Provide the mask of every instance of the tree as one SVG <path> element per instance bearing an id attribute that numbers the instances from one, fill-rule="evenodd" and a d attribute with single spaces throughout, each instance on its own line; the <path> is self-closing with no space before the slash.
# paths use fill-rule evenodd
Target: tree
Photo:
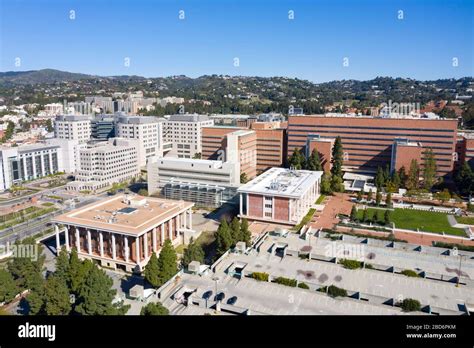
<path id="1" fill-rule="evenodd" d="M 435 197 L 439 200 L 444 203 L 445 202 L 450 200 L 451 198 L 451 194 L 448 189 L 444 189 L 443 191 L 437 193 Z"/>
<path id="2" fill-rule="evenodd" d="M 391 211 L 387 209 L 386 211 L 385 209 L 384 217 L 384 221 L 385 225 L 389 225 L 391 222 Z"/>
<path id="3" fill-rule="evenodd" d="M 331 183 L 331 175 L 326 173 L 324 173 L 321 179 L 321 193 L 327 195 L 331 195 L 333 191 L 332 192 Z"/>
<path id="4" fill-rule="evenodd" d="M 218 255 L 221 255 L 225 253 L 232 245 L 232 238 L 231 234 L 229 230 L 230 229 L 226 220 L 222 219 L 220 224 L 215 234 L 216 242 L 216 251 Z"/>
<path id="5" fill-rule="evenodd" d="M 375 180 L 375 184 L 378 190 L 382 190 L 381 189 L 384 185 L 385 184 L 385 180 L 384 173 L 381 167 L 379 166 L 377 169 Z"/>
<path id="6" fill-rule="evenodd" d="M 457 172 L 455 176 L 455 180 L 457 188 L 462 195 L 469 196 L 473 195 L 474 187 L 474 174 L 469 164 L 465 161 Z"/>
<path id="7" fill-rule="evenodd" d="M 351 209 L 350 218 L 351 221 L 355 221 L 357 218 L 357 209 L 355 205 L 353 205 Z"/>
<path id="8" fill-rule="evenodd" d="M 149 195 L 148 190 L 143 188 L 138 191 L 138 195 L 142 196 L 146 196 L 145 197 Z"/>
<path id="9" fill-rule="evenodd" d="M 374 221 L 375 219 L 374 223 L 380 223 L 384 220 L 383 213 L 381 210 L 377 210 L 375 214 L 374 212 Z"/>
<path id="10" fill-rule="evenodd" d="M 339 177 L 342 179 L 343 154 L 343 150 L 341 137 L 337 136 L 334 144 L 332 150 L 332 165 L 331 172 L 333 176 Z"/>
<path id="11" fill-rule="evenodd" d="M 71 306 L 70 295 L 66 280 L 62 277 L 55 274 L 47 278 L 45 283 L 44 300 L 44 308 L 45 314 L 50 315 L 68 315 L 71 311 Z"/>
<path id="12" fill-rule="evenodd" d="M 161 282 L 159 278 L 159 272 L 158 257 L 157 257 L 155 252 L 153 252 L 144 270 L 144 276 L 145 280 L 149 283 L 155 288 L 157 288 L 161 286 Z"/>
<path id="13" fill-rule="evenodd" d="M 331 179 L 331 190 L 335 192 L 344 192 L 345 189 L 343 181 L 341 176 L 333 175 Z"/>
<path id="14" fill-rule="evenodd" d="M 63 246 L 59 252 L 57 257 L 56 260 L 55 275 L 62 278 L 64 281 L 69 282 L 70 279 L 69 274 L 69 267 L 70 269 L 69 260 L 69 255 L 65 248 Z"/>
<path id="15" fill-rule="evenodd" d="M 406 170 L 404 166 L 403 166 L 399 169 L 398 174 L 398 175 L 400 179 L 400 186 L 404 188 L 406 188 L 407 181 L 407 177 Z"/>
<path id="16" fill-rule="evenodd" d="M 248 182 L 248 178 L 246 173 L 244 172 L 240 174 L 240 183 L 244 184 Z"/>
<path id="17" fill-rule="evenodd" d="M 362 194 L 362 190 L 361 190 L 357 192 L 357 196 L 356 198 L 358 202 L 362 201 L 363 196 Z"/>
<path id="18" fill-rule="evenodd" d="M 53 126 L 51 118 L 50 120 L 49 118 L 46 122 L 46 126 L 47 132 L 48 132 L 50 133 L 54 131 L 54 127 Z"/>
<path id="19" fill-rule="evenodd" d="M 191 236 L 190 242 L 186 249 L 184 251 L 183 257 L 181 261 L 183 266 L 183 267 L 187 267 L 192 261 L 197 261 L 201 263 L 204 263 L 204 259 L 205 255 L 203 250 L 201 246 L 194 241 L 192 237 Z"/>
<path id="20" fill-rule="evenodd" d="M 369 210 L 365 209 L 364 208 L 362 218 L 362 222 L 367 222 L 368 220 L 368 211 Z"/>
<path id="21" fill-rule="evenodd" d="M 376 202 L 375 202 L 377 206 L 381 206 L 380 205 L 382 199 L 382 195 L 380 191 L 377 191 L 376 196 Z"/>
<path id="22" fill-rule="evenodd" d="M 90 272 L 93 267 L 93 263 L 89 260 L 82 261 L 78 258 L 77 251 L 74 247 L 71 252 L 69 263 L 69 286 L 71 290 L 74 294 L 78 294 L 82 286 L 85 282 Z"/>
<path id="23" fill-rule="evenodd" d="M 399 173 L 396 171 L 394 171 L 391 181 L 393 185 L 393 191 L 396 192 L 400 187 L 401 183 L 401 179 Z"/>
<path id="24" fill-rule="evenodd" d="M 373 191 L 374 190 L 370 189 L 367 195 L 367 201 L 371 202 L 370 201 L 372 200 L 373 196 Z"/>
<path id="25" fill-rule="evenodd" d="M 245 243 L 248 248 L 251 244 L 251 232 L 250 232 L 247 219 L 242 219 L 240 226 L 241 230 L 240 234 L 241 234 L 242 241 L 246 242 Z"/>
<path id="26" fill-rule="evenodd" d="M 6 270 L 2 269 L 0 269 L 0 302 L 5 302 L 7 303 L 11 301 L 17 294 L 19 292 L 16 284 L 11 273 Z"/>
<path id="27" fill-rule="evenodd" d="M 177 255 L 175 250 L 172 244 L 170 239 L 167 239 L 164 244 L 161 250 L 158 258 L 159 276 L 158 276 L 161 283 L 160 286 L 165 283 L 170 279 L 178 272 L 177 261 Z"/>
<path id="28" fill-rule="evenodd" d="M 202 154 L 200 153 L 195 153 L 193 157 L 193 159 L 201 159 L 202 158 Z"/>
<path id="29" fill-rule="evenodd" d="M 319 152 L 315 149 L 314 148 L 309 159 L 308 160 L 307 165 L 307 169 L 313 171 L 322 171 L 322 167 L 320 159 Z"/>
<path id="30" fill-rule="evenodd" d="M 31 292 L 27 295 L 26 300 L 27 304 L 28 302 L 28 315 L 35 315 L 42 314 L 44 310 L 44 287 L 31 290 Z"/>
<path id="31" fill-rule="evenodd" d="M 125 306 L 119 303 L 113 304 L 114 299 L 117 291 L 112 289 L 113 281 L 104 271 L 93 265 L 84 283 L 79 292 L 78 304 L 75 309 L 78 314 L 87 315 L 117 315 L 126 313 L 130 307 L 129 305 Z"/>
<path id="32" fill-rule="evenodd" d="M 433 152 L 431 148 L 429 148 L 425 153 L 425 157 L 423 175 L 423 180 L 424 188 L 427 190 L 431 190 L 436 181 L 436 173 L 437 169 L 436 160 L 434 156 Z"/>
<path id="33" fill-rule="evenodd" d="M 241 240 L 241 233 L 240 223 L 237 217 L 234 217 L 231 223 L 230 228 L 230 232 L 232 240 L 232 246 L 235 246 L 237 242 Z"/>
<path id="34" fill-rule="evenodd" d="M 305 158 L 300 149 L 299 148 L 295 148 L 292 155 L 291 156 L 288 160 L 288 162 L 289 166 L 297 170 L 304 169 L 306 164 Z"/>
<path id="35" fill-rule="evenodd" d="M 387 207 L 391 207 L 392 205 L 392 193 L 389 192 L 386 196 L 386 205 Z"/>
<path id="36" fill-rule="evenodd" d="M 408 174 L 406 186 L 408 190 L 415 190 L 419 188 L 419 179 L 420 175 L 418 163 L 414 158 L 411 162 L 409 172 Z"/>
<path id="37" fill-rule="evenodd" d="M 31 290 L 41 290 L 43 286 L 43 278 L 42 274 L 45 257 L 42 253 L 42 247 L 38 247 L 37 254 L 42 255 L 37 257 L 36 261 L 29 257 L 15 257 L 8 265 L 8 270 L 12 275 L 20 291 L 28 289 Z M 14 242 L 17 248 L 36 246 L 36 241 L 32 238 L 27 238 L 23 240 Z"/>
<path id="38" fill-rule="evenodd" d="M 142 308 L 140 314 L 141 315 L 147 316 L 160 315 L 169 315 L 169 312 L 167 308 L 163 306 L 160 302 L 155 302 L 157 303 L 151 302 L 153 303 L 149 303 L 143 307 Z"/>

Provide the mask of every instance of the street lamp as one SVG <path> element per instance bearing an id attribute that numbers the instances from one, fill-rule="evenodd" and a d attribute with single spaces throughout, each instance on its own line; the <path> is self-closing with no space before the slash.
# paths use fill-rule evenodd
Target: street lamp
<path id="1" fill-rule="evenodd" d="M 462 273 L 461 274 L 462 258 L 465 256 L 463 255 L 459 255 L 460 257 L 459 268 L 458 272 L 460 273 L 458 275 L 456 287 L 459 287 L 461 275 Z"/>

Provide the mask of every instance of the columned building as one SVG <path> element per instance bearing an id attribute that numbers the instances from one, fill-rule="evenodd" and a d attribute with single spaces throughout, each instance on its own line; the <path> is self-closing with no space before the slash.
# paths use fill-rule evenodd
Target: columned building
<path id="1" fill-rule="evenodd" d="M 192 211 L 193 203 L 123 194 L 104 199 L 55 217 L 51 222 L 55 225 L 57 251 L 63 244 L 68 252 L 74 247 L 81 258 L 97 260 L 102 266 L 120 269 L 130 272 L 142 272 L 153 252 L 159 254 L 160 250 L 166 239 L 170 239 L 175 246 L 189 240 L 195 233 L 192 227 Z"/>

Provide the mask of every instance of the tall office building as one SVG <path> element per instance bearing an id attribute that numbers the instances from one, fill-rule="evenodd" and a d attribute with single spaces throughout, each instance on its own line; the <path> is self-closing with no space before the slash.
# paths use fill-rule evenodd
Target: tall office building
<path id="1" fill-rule="evenodd" d="M 89 116 L 65 115 L 61 115 L 56 117 L 54 124 L 55 130 L 55 137 L 61 139 L 76 140 L 80 143 L 84 143 L 90 140 L 91 136 L 91 117 Z"/>
<path id="2" fill-rule="evenodd" d="M 197 154 L 201 154 L 202 152 L 201 143 L 202 127 L 214 126 L 214 121 L 207 116 L 194 114 L 189 115 L 173 115 L 169 117 L 169 119 L 163 122 L 163 135 L 164 143 L 170 144 L 169 150 L 166 155 L 169 156 L 181 158 L 192 158 Z"/>
<path id="3" fill-rule="evenodd" d="M 455 119 L 431 119 L 408 117 L 401 118 L 389 117 L 385 118 L 362 116 L 335 116 L 314 115 L 310 116 L 289 116 L 288 129 L 288 157 L 292 154 L 295 148 L 306 149 L 314 139 L 330 139 L 334 140 L 337 136 L 341 137 L 344 155 L 344 170 L 352 172 L 374 174 L 379 166 L 384 168 L 392 163 L 393 152 L 397 144 L 402 145 L 407 142 L 413 150 L 413 144 L 418 144 L 422 149 L 419 162 L 422 168 L 425 153 L 428 148 L 432 149 L 435 157 L 439 176 L 451 176 L 456 152 L 457 126 L 459 122 Z M 327 158 L 331 156 L 327 147 L 319 149 L 318 144 L 313 143 L 312 148 L 316 148 Z"/>

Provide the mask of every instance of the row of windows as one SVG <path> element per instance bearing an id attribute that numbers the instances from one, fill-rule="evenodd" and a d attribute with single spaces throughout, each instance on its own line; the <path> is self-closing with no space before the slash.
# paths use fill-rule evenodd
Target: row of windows
<path id="1" fill-rule="evenodd" d="M 319 125 L 305 124 L 289 124 L 288 129 L 294 130 L 293 127 L 303 127 L 322 128 L 331 128 L 354 129 L 361 129 L 370 130 L 374 129 L 379 130 L 390 130 L 399 131 L 397 130 L 406 131 L 417 131 L 440 132 L 445 132 L 454 133 L 457 131 L 454 129 L 450 129 L 428 128 L 415 128 L 405 127 L 401 128 L 393 127 L 384 127 L 370 126 L 372 127 L 364 126 L 350 126 L 328 125 L 323 125 L 317 124 Z"/>
<path id="2" fill-rule="evenodd" d="M 440 138 L 453 139 L 453 136 L 443 135 L 426 134 L 406 133 L 399 133 L 395 134 L 371 132 L 368 133 L 354 132 L 334 131 L 324 130 L 317 130 L 317 133 L 335 134 L 336 137 L 339 134 L 350 134 L 348 135 L 357 134 L 364 134 L 368 136 L 373 135 L 393 136 L 395 138 L 412 136 L 411 137 L 419 138 L 417 137 L 425 138 Z M 307 136 L 308 133 L 315 133 L 315 130 L 311 130 L 307 129 L 302 130 L 292 129 L 291 132 L 302 132 L 306 133 L 306 134 L 301 136 Z M 298 135 L 290 133 L 290 136 L 296 136 Z"/>

